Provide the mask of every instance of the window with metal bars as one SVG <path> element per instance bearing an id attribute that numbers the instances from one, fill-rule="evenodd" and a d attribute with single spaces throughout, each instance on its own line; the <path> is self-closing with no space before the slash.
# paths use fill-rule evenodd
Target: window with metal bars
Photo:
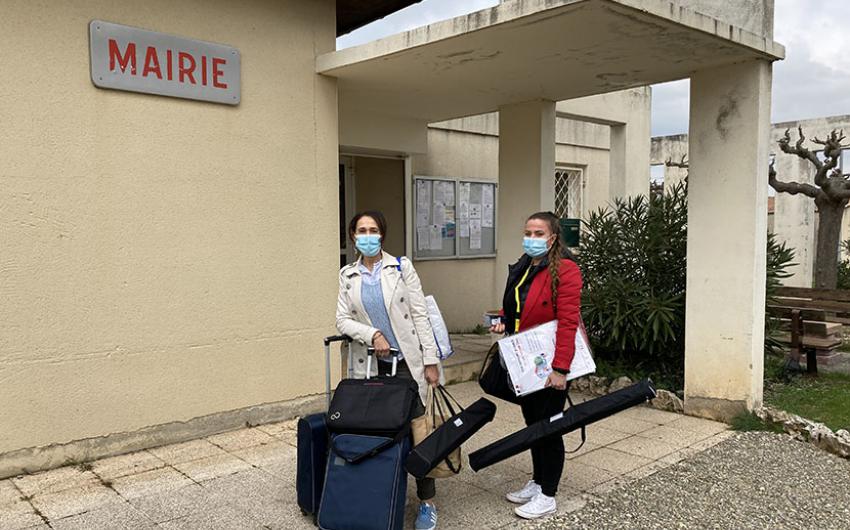
<path id="1" fill-rule="evenodd" d="M 580 218 L 582 214 L 582 206 L 583 184 L 582 173 L 581 169 L 559 168 L 555 172 L 555 214 L 560 218 Z"/>

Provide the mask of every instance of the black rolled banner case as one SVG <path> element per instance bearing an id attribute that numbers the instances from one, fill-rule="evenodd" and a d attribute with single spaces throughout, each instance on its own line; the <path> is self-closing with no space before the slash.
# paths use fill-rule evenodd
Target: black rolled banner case
<path id="1" fill-rule="evenodd" d="M 656 397 L 656 393 L 651 381 L 646 379 L 623 389 L 576 405 L 548 419 L 544 419 L 474 452 L 469 455 L 470 468 L 477 471 L 523 452 L 538 442 L 551 437 L 564 435 Z"/>
<path id="2" fill-rule="evenodd" d="M 480 398 L 470 406 L 453 415 L 419 444 L 415 446 L 409 455 L 406 464 L 406 470 L 416 478 L 424 478 L 432 470 L 485 425 L 494 419 L 496 408 L 494 403 L 484 398 Z"/>

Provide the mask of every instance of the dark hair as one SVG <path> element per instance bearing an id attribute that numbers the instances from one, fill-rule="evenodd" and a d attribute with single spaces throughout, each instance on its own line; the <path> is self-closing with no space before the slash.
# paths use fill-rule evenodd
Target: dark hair
<path id="1" fill-rule="evenodd" d="M 349 237 L 352 242 L 355 240 L 355 235 L 357 224 L 361 218 L 366 217 L 372 218 L 378 226 L 381 236 L 382 241 L 385 240 L 387 232 L 387 222 L 382 212 L 374 210 L 367 210 L 355 214 L 351 220 L 348 227 Z"/>
<path id="2" fill-rule="evenodd" d="M 562 258 L 573 259 L 571 254 L 562 240 L 561 235 L 559 218 L 553 212 L 548 211 L 544 212 L 537 212 L 528 217 L 527 221 L 532 220 L 541 220 L 548 224 L 550 230 L 555 236 L 555 240 L 550 248 L 548 253 L 549 269 L 551 285 L 553 310 L 557 307 L 557 291 L 560 283 L 559 270 Z"/>

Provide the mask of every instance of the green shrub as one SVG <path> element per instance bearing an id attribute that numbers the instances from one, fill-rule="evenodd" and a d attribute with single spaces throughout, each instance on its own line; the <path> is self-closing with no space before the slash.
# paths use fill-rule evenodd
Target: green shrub
<path id="1" fill-rule="evenodd" d="M 775 234 L 769 233 L 767 241 L 766 295 L 767 305 L 775 300 L 778 288 L 782 285 L 782 281 L 793 275 L 788 269 L 797 265 L 794 261 L 794 250 L 787 247 L 785 242 L 778 244 Z M 765 324 L 765 353 L 770 355 L 779 356 L 784 355 L 784 344 L 777 339 L 780 332 L 780 320 L 767 314 Z"/>
<path id="2" fill-rule="evenodd" d="M 838 265 L 837 289 L 843 289 L 847 290 L 850 289 L 850 260 L 841 260 Z"/>
<path id="3" fill-rule="evenodd" d="M 582 303 L 583 318 L 596 346 L 597 354 L 616 364 L 623 363 L 641 371 L 674 374 L 683 373 L 687 230 L 687 201 L 686 186 L 683 182 L 662 195 L 632 197 L 625 200 L 615 200 L 612 207 L 593 211 L 585 222 L 585 232 L 582 237 L 579 259 L 585 286 Z"/>
<path id="4" fill-rule="evenodd" d="M 682 388 L 684 377 L 684 343 L 686 287 L 687 211 L 687 185 L 683 182 L 661 195 L 641 196 L 615 201 L 611 207 L 595 210 L 585 221 L 578 259 L 583 275 L 582 315 L 595 348 L 596 357 L 610 367 L 630 367 L 631 371 L 648 375 L 656 379 L 677 382 L 677 389 Z M 788 277 L 794 254 L 785 244 L 778 244 L 772 233 L 767 240 L 767 274 L 766 285 L 768 296 L 774 296 L 781 281 Z M 774 337 L 777 325 L 773 319 L 767 319 L 765 348 L 767 352 L 779 346 Z"/>
<path id="5" fill-rule="evenodd" d="M 850 260 L 845 259 L 838 262 L 837 289 L 850 289 Z M 844 240 L 841 244 L 842 249 L 847 253 L 850 253 L 850 240 Z"/>

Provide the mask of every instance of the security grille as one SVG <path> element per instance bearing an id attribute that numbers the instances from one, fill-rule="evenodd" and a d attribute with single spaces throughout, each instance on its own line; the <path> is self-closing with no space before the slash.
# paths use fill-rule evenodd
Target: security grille
<path id="1" fill-rule="evenodd" d="M 558 217 L 563 218 L 580 218 L 582 210 L 582 191 L 583 186 L 582 171 L 578 169 L 572 169 L 558 168 L 555 173 L 555 212 Z"/>

